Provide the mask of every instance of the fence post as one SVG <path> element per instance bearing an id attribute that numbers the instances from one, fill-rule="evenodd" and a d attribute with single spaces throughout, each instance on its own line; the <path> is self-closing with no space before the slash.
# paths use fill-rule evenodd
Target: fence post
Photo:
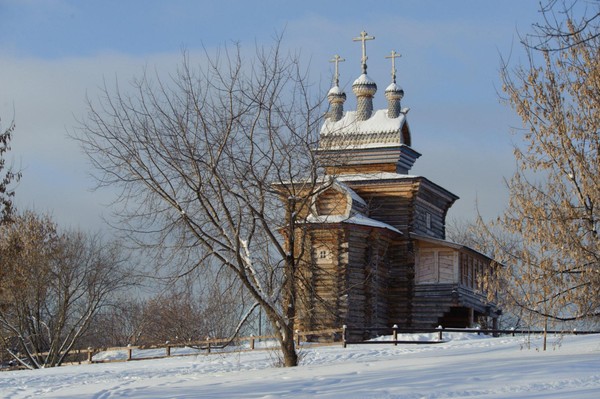
<path id="1" fill-rule="evenodd" d="M 254 335 L 251 335 L 250 338 L 250 349 L 253 350 L 255 349 L 255 344 Z"/>
<path id="2" fill-rule="evenodd" d="M 128 352 L 127 357 L 127 361 L 131 361 L 132 359 L 132 349 L 131 344 L 128 344 L 127 350 Z"/>
<path id="3" fill-rule="evenodd" d="M 345 325 L 343 325 L 342 338 L 343 348 L 346 348 L 347 346 L 347 326 Z"/>
<path id="4" fill-rule="evenodd" d="M 437 328 L 439 330 L 438 335 L 438 340 L 441 341 L 443 340 L 443 328 L 440 324 Z"/>
<path id="5" fill-rule="evenodd" d="M 170 341 L 166 341 L 166 357 L 170 357 L 171 355 L 171 348 L 169 344 L 170 344 Z"/>
<path id="6" fill-rule="evenodd" d="M 516 328 L 512 327 L 509 329 L 512 331 L 511 336 L 514 337 L 515 335 L 515 329 Z"/>
<path id="7" fill-rule="evenodd" d="M 300 332 L 299 330 L 295 330 L 296 334 L 296 339 L 297 343 L 296 341 L 297 346 L 300 346 L 301 340 L 300 336 Z"/>
<path id="8" fill-rule="evenodd" d="M 87 362 L 91 364 L 93 362 L 92 357 L 93 359 L 93 351 L 92 347 L 88 347 L 87 350 Z"/>
<path id="9" fill-rule="evenodd" d="M 492 329 L 494 330 L 498 330 L 498 319 L 496 316 L 492 321 Z M 494 337 L 499 337 L 500 335 L 497 331 L 493 331 L 495 332 L 491 335 Z"/>
<path id="10" fill-rule="evenodd" d="M 211 353 L 211 346 L 210 337 L 207 337 L 207 355 Z"/>
<path id="11" fill-rule="evenodd" d="M 397 346 L 397 333 L 398 325 L 394 324 L 392 328 L 393 328 L 393 336 L 394 346 Z"/>

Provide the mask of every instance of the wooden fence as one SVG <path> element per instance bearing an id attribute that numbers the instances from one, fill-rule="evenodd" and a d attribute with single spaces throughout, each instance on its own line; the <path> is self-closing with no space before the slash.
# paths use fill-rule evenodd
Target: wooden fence
<path id="1" fill-rule="evenodd" d="M 101 352 L 116 351 L 126 351 L 126 361 L 151 359 L 175 356 L 185 356 L 201 354 L 210 354 L 216 352 L 221 352 L 229 350 L 234 351 L 249 351 L 265 349 L 270 349 L 274 346 L 257 347 L 258 342 L 276 341 L 276 337 L 272 335 L 238 337 L 234 339 L 208 339 L 200 341 L 192 341 L 173 343 L 168 342 L 160 345 L 150 345 L 119 347 L 105 348 L 87 348 L 87 363 L 98 363 L 116 361 L 124 361 L 122 360 L 93 360 L 94 355 Z M 312 340 L 317 337 L 324 342 L 330 343 L 337 341 L 341 341 L 343 329 L 324 329 L 326 330 L 304 331 L 296 331 L 295 337 L 296 345 L 300 346 L 302 342 L 306 342 L 309 336 Z M 164 355 L 135 357 L 133 352 L 136 350 L 154 350 L 159 349 L 164 350 Z M 198 352 L 180 354 L 172 353 L 175 348 L 189 348 L 196 349 Z"/>
<path id="2" fill-rule="evenodd" d="M 296 331 L 295 337 L 296 345 L 301 346 L 303 342 L 311 345 L 328 344 L 339 342 L 345 347 L 350 344 L 436 344 L 444 342 L 444 333 L 484 334 L 496 337 L 502 335 L 541 335 L 545 334 L 564 335 L 573 335 L 600 334 L 600 331 L 556 330 L 498 329 L 444 328 L 440 326 L 436 328 L 401 328 L 396 325 L 388 328 L 349 328 L 345 325 L 340 329 L 330 329 L 310 331 Z M 232 339 L 209 339 L 201 341 L 192 341 L 176 343 L 167 343 L 160 345 L 130 346 L 124 347 L 100 348 L 88 348 L 86 352 L 87 357 L 85 361 L 89 363 L 98 363 L 116 361 L 129 361 L 178 356 L 184 356 L 202 354 L 208 354 L 225 351 L 229 348 L 235 351 L 250 351 L 260 349 L 269 349 L 273 347 L 257 347 L 256 342 L 275 341 L 275 336 L 269 335 L 249 336 Z M 415 334 L 418 333 L 437 333 L 437 339 L 424 341 L 398 340 L 398 334 Z M 117 360 L 94 360 L 93 355 L 108 351 L 126 351 L 126 358 Z M 134 350 L 151 350 L 158 349 L 164 350 L 164 355 L 134 357 Z M 353 332 L 361 335 L 380 336 L 390 335 L 392 340 L 384 340 L 352 339 Z M 177 354 L 172 351 L 177 348 L 191 348 L 199 350 L 194 353 Z"/>
<path id="3" fill-rule="evenodd" d="M 600 331 L 556 330 L 494 329 L 444 328 L 440 326 L 436 328 L 401 328 L 396 325 L 388 328 L 349 328 L 345 326 L 339 329 L 332 329 L 309 331 L 297 331 L 294 338 L 298 347 L 305 343 L 313 345 L 329 345 L 335 342 L 340 342 L 345 349 L 350 343 L 354 345 L 367 344 L 436 344 L 444 342 L 444 333 L 484 334 L 493 336 L 508 335 L 541 335 L 545 334 L 566 335 L 577 335 L 600 334 Z M 239 337 L 232 339 L 211 339 L 172 343 L 168 342 L 158 345 L 147 345 L 119 347 L 92 348 L 73 350 L 69 355 L 69 360 L 63 364 L 99 363 L 155 359 L 167 357 L 219 353 L 226 351 L 249 351 L 274 348 L 276 346 L 257 346 L 257 342 L 276 341 L 275 336 L 270 335 Z M 437 339 L 423 341 L 399 340 L 397 334 L 414 334 L 417 333 L 437 333 Z M 114 359 L 93 359 L 96 354 L 112 351 L 125 353 L 124 358 Z M 355 339 L 356 336 L 368 337 L 381 336 L 391 336 L 391 340 L 383 340 Z M 144 351 L 161 350 L 162 354 L 157 353 L 136 355 L 134 351 Z M 192 348 L 195 352 L 176 353 L 176 348 Z"/>
<path id="4" fill-rule="evenodd" d="M 513 336 L 520 335 L 579 335 L 600 334 L 600 331 L 579 331 L 575 329 L 571 330 L 541 330 L 519 329 L 490 329 L 468 328 L 445 328 L 441 326 L 434 328 L 399 328 L 396 324 L 392 327 L 388 328 L 349 328 L 343 325 L 342 332 L 342 344 L 344 348 L 349 344 L 437 344 L 443 342 L 443 333 L 457 333 L 490 335 L 496 337 L 503 335 L 509 335 Z M 437 333 L 437 340 L 418 341 L 398 340 L 398 333 L 403 334 L 428 333 Z M 378 336 L 391 335 L 392 340 L 377 340 L 377 341 L 361 339 L 357 340 L 351 337 L 357 333 L 362 336 L 369 335 L 374 335 Z"/>
<path id="5" fill-rule="evenodd" d="M 106 347 L 77 349 L 69 352 L 68 359 L 63 365 L 87 363 L 102 363 L 153 359 L 176 356 L 187 356 L 228 351 L 246 351 L 270 349 L 275 346 L 261 346 L 256 343 L 272 342 L 276 341 L 276 337 L 272 335 L 252 336 L 223 339 L 210 338 L 205 340 L 177 342 L 167 342 L 163 344 L 145 345 L 130 345 L 123 347 Z M 297 331 L 294 338 L 298 346 L 310 339 L 311 345 L 326 344 L 342 340 L 342 328 L 337 329 L 330 329 L 310 331 Z M 105 352 L 121 352 L 125 354 L 124 358 L 114 359 L 94 359 L 95 355 Z M 191 348 L 194 352 L 177 353 L 177 348 Z M 149 354 L 153 350 L 160 350 L 163 354 Z M 41 353 L 34 356 L 44 356 L 48 353 Z M 138 352 L 137 358 L 135 352 Z M 141 351 L 146 353 L 138 353 Z"/>

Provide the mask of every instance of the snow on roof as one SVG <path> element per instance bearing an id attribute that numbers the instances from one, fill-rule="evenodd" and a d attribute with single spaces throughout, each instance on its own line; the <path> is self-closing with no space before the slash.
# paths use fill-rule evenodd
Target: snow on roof
<path id="1" fill-rule="evenodd" d="M 402 127 L 405 122 L 405 115 L 401 114 L 396 118 L 390 118 L 386 110 L 377 110 L 369 119 L 362 121 L 357 120 L 357 115 L 356 111 L 347 111 L 339 121 L 333 121 L 326 119 L 321 129 L 321 136 L 334 135 L 346 136 L 356 134 L 362 135 L 388 133 L 398 133 L 393 142 L 388 144 L 401 145 L 401 136 L 400 132 Z"/>
<path id="2" fill-rule="evenodd" d="M 385 92 L 396 91 L 402 91 L 402 88 L 395 83 L 392 83 L 386 88 Z"/>
<path id="3" fill-rule="evenodd" d="M 343 150 L 366 149 L 375 149 L 379 148 L 394 149 L 399 149 L 401 145 L 398 142 L 398 133 L 389 132 L 383 133 L 364 135 L 359 134 L 345 135 L 325 136 L 321 138 L 319 150 Z"/>
<path id="4" fill-rule="evenodd" d="M 374 80 L 372 80 L 369 76 L 364 73 L 363 73 L 354 81 L 353 85 L 357 85 L 361 84 L 366 85 L 366 84 L 370 85 L 375 84 Z"/>
<path id="5" fill-rule="evenodd" d="M 331 175 L 322 175 L 317 177 L 316 183 L 329 184 L 333 178 L 336 184 L 340 185 L 344 184 L 345 188 L 350 190 L 348 186 L 343 183 L 348 182 L 373 181 L 389 181 L 420 178 L 424 178 L 423 176 L 402 174 L 391 172 L 377 172 L 375 173 L 345 174 L 341 174 L 333 176 Z M 353 191 L 348 191 L 354 200 L 354 194 L 364 203 L 364 200 Z M 295 183 L 309 182 L 313 181 L 308 179 L 306 180 L 295 180 Z M 294 182 L 288 181 L 278 183 L 285 185 L 290 184 L 294 184 Z"/>
<path id="6" fill-rule="evenodd" d="M 337 179 L 336 178 L 335 183 L 337 185 L 343 190 L 348 193 L 353 201 L 361 204 L 366 206 L 367 204 L 364 199 L 359 196 L 356 192 L 346 185 L 339 180 Z"/>
<path id="7" fill-rule="evenodd" d="M 336 177 L 336 180 L 342 182 L 358 181 L 379 180 L 391 180 L 412 179 L 422 177 L 417 175 L 410 175 L 402 174 L 391 172 L 378 172 L 376 173 L 347 174 L 340 175 Z"/>
<path id="8" fill-rule="evenodd" d="M 318 177 L 317 181 L 321 183 L 330 183 L 332 178 L 338 186 L 339 185 L 345 189 L 351 189 L 344 183 L 347 182 L 377 180 L 398 180 L 420 178 L 424 176 L 401 174 L 393 172 L 376 172 L 374 173 L 341 174 L 333 176 L 331 175 L 323 175 Z"/>
<path id="9" fill-rule="evenodd" d="M 402 234 L 399 230 L 392 226 L 388 224 L 372 219 L 360 214 L 356 214 L 350 217 L 343 215 L 309 215 L 306 220 L 307 223 L 343 223 L 367 226 L 387 229 L 397 233 Z"/>
<path id="10" fill-rule="evenodd" d="M 449 247 L 455 249 L 466 249 L 470 251 L 478 254 L 489 259 L 493 259 L 487 255 L 466 245 L 454 242 L 450 240 L 432 237 L 414 233 L 409 233 L 410 237 L 415 239 L 433 243 L 438 244 Z"/>
<path id="11" fill-rule="evenodd" d="M 446 189 L 431 181 L 425 177 L 420 175 L 414 175 L 402 174 L 391 172 L 378 172 L 376 173 L 346 174 L 341 174 L 335 177 L 337 181 L 346 182 L 362 182 L 360 181 L 390 182 L 408 179 L 422 179 L 428 182 L 429 185 L 434 187 L 438 190 L 454 198 L 455 201 L 460 198 Z"/>
<path id="12" fill-rule="evenodd" d="M 339 95 L 344 93 L 342 89 L 338 88 L 340 87 L 336 85 L 337 86 L 334 86 L 329 90 L 328 95 L 330 94 Z"/>

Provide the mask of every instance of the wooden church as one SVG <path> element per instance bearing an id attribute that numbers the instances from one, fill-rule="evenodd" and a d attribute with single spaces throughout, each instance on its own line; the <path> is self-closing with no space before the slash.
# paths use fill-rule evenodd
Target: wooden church
<path id="1" fill-rule="evenodd" d="M 346 326 L 350 328 L 388 327 L 396 324 L 400 327 L 469 327 L 477 323 L 495 326 L 500 311 L 495 304 L 487 301 L 481 290 L 481 276 L 489 270 L 492 260 L 471 248 L 445 239 L 445 221 L 448 210 L 459 197 L 425 177 L 410 174 L 410 170 L 420 154 L 411 147 L 411 132 L 407 119 L 408 109 L 400 107 L 404 92 L 396 83 L 394 59 L 400 55 L 391 51 L 392 81 L 385 91 L 388 107 L 382 110 L 373 110 L 373 99 L 378 86 L 367 74 L 366 40 L 373 39 L 364 32 L 355 41 L 362 41 L 362 73 L 353 83 L 352 90 L 357 99 L 357 110 L 344 112 L 345 93 L 339 86 L 338 64 L 342 59 L 335 55 L 335 82 L 327 96 L 330 108 L 320 132 L 318 155 L 325 167 L 328 186 L 313 198 L 303 224 L 309 249 L 302 258 L 302 276 L 307 283 L 296 294 L 297 328 L 305 331 Z"/>

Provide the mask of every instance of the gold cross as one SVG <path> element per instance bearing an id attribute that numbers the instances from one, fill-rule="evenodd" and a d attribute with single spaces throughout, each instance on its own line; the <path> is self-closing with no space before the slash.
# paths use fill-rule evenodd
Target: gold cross
<path id="1" fill-rule="evenodd" d="M 329 62 L 331 62 L 335 63 L 335 69 L 334 78 L 335 86 L 338 86 L 339 84 L 339 72 L 338 65 L 339 67 L 339 62 L 343 62 L 346 60 L 345 59 L 336 54 Z"/>
<path id="2" fill-rule="evenodd" d="M 392 69 L 391 73 L 392 75 L 392 79 L 393 83 L 396 83 L 396 73 L 395 62 L 395 58 L 398 58 L 402 56 L 401 54 L 395 52 L 395 50 L 392 50 L 390 56 L 387 56 L 384 58 L 389 59 L 391 58 L 392 62 Z"/>
<path id="3" fill-rule="evenodd" d="M 368 58 L 366 54 L 366 41 L 369 40 L 373 40 L 376 38 L 372 36 L 368 36 L 367 32 L 363 30 L 360 34 L 360 37 L 356 38 L 353 38 L 353 41 L 361 41 L 362 43 L 362 59 L 361 57 L 362 69 L 363 73 L 366 74 L 367 68 L 366 62 Z"/>

